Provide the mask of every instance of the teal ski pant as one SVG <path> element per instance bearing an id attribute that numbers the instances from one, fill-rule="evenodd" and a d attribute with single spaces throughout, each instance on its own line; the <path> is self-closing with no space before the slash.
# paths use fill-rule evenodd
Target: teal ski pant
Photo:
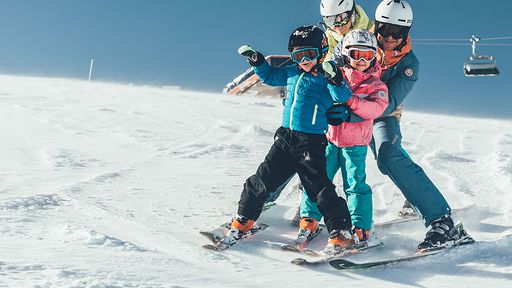
<path id="1" fill-rule="evenodd" d="M 366 182 L 365 164 L 367 152 L 367 146 L 358 146 L 341 148 L 329 142 L 326 151 L 326 165 L 327 175 L 331 181 L 340 169 L 343 180 L 343 188 L 351 217 L 352 223 L 355 227 L 371 230 L 373 213 L 372 200 L 372 192 L 371 188 Z M 322 219 L 322 215 L 318 209 L 317 205 L 307 197 L 306 191 L 303 191 L 301 202 L 300 213 L 301 217 L 312 217 L 319 221 Z"/>
<path id="2" fill-rule="evenodd" d="M 389 116 L 375 120 L 373 127 L 373 137 L 370 146 L 376 158 L 378 167 L 381 172 L 389 177 L 400 190 L 404 196 L 415 210 L 421 217 L 425 226 L 429 226 L 431 222 L 451 213 L 451 210 L 447 202 L 441 193 L 428 177 L 421 167 L 414 162 L 407 154 L 400 144 L 402 138 L 399 120 L 395 117 Z"/>

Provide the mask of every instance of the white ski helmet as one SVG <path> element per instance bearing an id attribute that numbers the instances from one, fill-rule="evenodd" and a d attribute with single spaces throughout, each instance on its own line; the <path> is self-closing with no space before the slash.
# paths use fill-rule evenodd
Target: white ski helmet
<path id="1" fill-rule="evenodd" d="M 377 40 L 374 34 L 364 29 L 355 29 L 348 32 L 343 39 L 341 54 L 345 56 L 349 56 L 349 48 L 353 46 L 362 46 L 370 48 L 377 52 Z"/>
<path id="2" fill-rule="evenodd" d="M 387 23 L 396 25 L 401 26 L 411 27 L 413 20 L 413 12 L 411 6 L 406 1 L 402 0 L 383 0 L 378 6 L 375 13 L 375 21 L 382 23 Z"/>
<path id="3" fill-rule="evenodd" d="M 344 13 L 351 13 L 355 10 L 355 5 L 354 0 L 322 0 L 320 4 L 320 12 L 322 16 L 332 16 Z"/>

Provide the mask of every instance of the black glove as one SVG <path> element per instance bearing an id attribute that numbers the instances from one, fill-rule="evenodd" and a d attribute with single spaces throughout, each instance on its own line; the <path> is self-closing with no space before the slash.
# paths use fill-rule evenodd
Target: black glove
<path id="1" fill-rule="evenodd" d="M 344 122 L 348 121 L 350 117 L 350 111 L 346 105 L 338 103 L 335 103 L 334 106 L 330 107 L 327 111 L 327 116 L 328 122 L 330 125 L 337 126 Z"/>
<path id="2" fill-rule="evenodd" d="M 253 48 L 248 45 L 243 45 L 238 49 L 238 53 L 242 56 L 246 57 L 248 62 L 251 66 L 259 66 L 265 61 L 265 57 L 259 52 L 255 51 Z"/>
<path id="3" fill-rule="evenodd" d="M 322 63 L 321 69 L 318 70 L 327 78 L 328 82 L 329 81 L 335 85 L 339 85 L 340 84 L 344 81 L 343 76 L 343 75 L 340 69 L 336 67 L 336 64 L 332 61 L 326 61 Z"/>

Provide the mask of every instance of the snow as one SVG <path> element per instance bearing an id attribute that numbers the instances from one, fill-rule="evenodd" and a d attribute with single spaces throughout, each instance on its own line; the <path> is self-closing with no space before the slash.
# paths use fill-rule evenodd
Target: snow
<path id="1" fill-rule="evenodd" d="M 279 200 L 279 205 L 262 214 L 261 221 L 272 227 L 221 254 L 200 248 L 208 241 L 197 232 L 210 229 L 228 220 L 234 214 L 243 183 L 254 172 L 268 150 L 280 121 L 281 100 L 261 97 L 233 97 L 175 89 L 86 82 L 66 79 L 0 76 L 0 279 L 0 287 L 329 287 L 337 286 L 398 287 L 508 287 L 512 278 L 512 195 L 512 121 L 455 117 L 406 111 L 402 121 L 405 148 L 439 187 L 453 208 L 477 205 L 456 216 L 479 243 L 411 262 L 364 270 L 341 272 L 326 266 L 309 270 L 289 264 L 298 255 L 280 250 L 278 246 L 292 238 L 295 231 L 289 224 L 298 200 L 292 181 Z M 409 254 L 422 239 L 426 230 L 420 221 L 380 228 L 375 234 L 386 244 L 380 248 L 352 257 L 358 261 Z M 390 180 L 380 174 L 370 153 L 368 157 L 368 181 L 374 189 L 375 222 L 394 219 L 404 199 Z M 324 232 L 311 248 L 321 249 L 326 237 Z"/>

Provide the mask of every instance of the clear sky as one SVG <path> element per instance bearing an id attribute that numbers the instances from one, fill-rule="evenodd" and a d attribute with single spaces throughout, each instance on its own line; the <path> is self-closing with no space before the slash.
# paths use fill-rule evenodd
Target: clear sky
<path id="1" fill-rule="evenodd" d="M 250 44 L 265 54 L 285 54 L 289 34 L 297 26 L 316 23 L 320 20 L 318 0 L 263 0 L 257 1 L 235 0 L 185 0 L 181 1 L 167 0 L 1 0 L 0 5 L 0 73 L 9 74 L 70 77 L 86 79 L 91 56 L 96 58 L 94 79 L 142 84 L 167 85 L 179 85 L 186 89 L 209 91 L 220 91 L 224 85 L 247 68 L 247 64 L 237 55 L 236 50 L 242 44 Z M 414 109 L 476 115 L 494 115 L 512 118 L 512 99 L 510 89 L 512 62 L 510 55 L 512 46 L 481 46 L 476 51 L 497 57 L 501 75 L 493 78 L 464 78 L 461 66 L 470 53 L 470 46 L 443 46 L 417 45 L 413 42 L 414 50 L 421 62 L 420 80 L 412 96 L 407 99 L 407 104 Z M 512 6 L 512 1 L 506 0 L 450 0 L 438 1 L 410 0 L 415 16 L 412 31 L 412 38 L 469 38 L 473 33 L 483 38 L 512 36 L 507 24 Z M 366 11 L 372 19 L 379 0 L 356 0 Z M 503 41 L 495 43 L 512 43 Z"/>

